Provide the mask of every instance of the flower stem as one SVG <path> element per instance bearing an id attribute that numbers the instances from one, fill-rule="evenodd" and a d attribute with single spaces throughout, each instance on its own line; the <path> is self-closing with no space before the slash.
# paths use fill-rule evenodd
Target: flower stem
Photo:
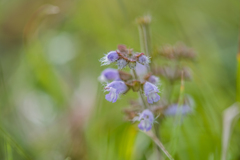
<path id="1" fill-rule="evenodd" d="M 152 138 L 152 139 L 155 143 L 165 154 L 170 160 L 175 160 L 173 158 L 169 153 L 161 142 L 157 137 L 152 131 L 148 131 L 150 132 L 146 132 L 147 135 Z"/>
<path id="2" fill-rule="evenodd" d="M 142 101 L 142 105 L 143 103 L 142 107 L 143 109 L 148 108 L 148 105 L 144 98 L 143 92 L 141 87 L 139 91 L 140 92 L 138 92 L 140 97 Z M 139 80 L 137 75 L 135 69 L 132 69 L 133 76 L 135 80 Z"/>

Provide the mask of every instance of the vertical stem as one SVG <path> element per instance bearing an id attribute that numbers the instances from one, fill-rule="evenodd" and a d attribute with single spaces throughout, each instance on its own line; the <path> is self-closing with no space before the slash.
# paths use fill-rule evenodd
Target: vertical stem
<path id="1" fill-rule="evenodd" d="M 150 36 L 149 25 L 151 21 L 151 17 L 149 16 L 145 16 L 138 19 L 137 19 L 139 31 L 140 39 L 141 52 L 145 53 L 148 57 L 152 56 L 149 54 L 151 53 L 150 48 Z M 158 134 L 154 134 L 151 130 L 151 135 L 149 135 L 159 147 L 161 149 L 162 149 L 165 154 L 169 157 L 170 157 L 169 159 L 173 160 L 173 158 L 171 156 L 164 147 L 160 141 L 158 137 Z M 147 67 L 148 72 L 151 72 L 151 68 L 152 64 L 151 65 Z M 140 93 L 140 97 L 142 98 L 143 97 L 142 93 Z M 160 156 L 157 158 L 160 159 Z M 160 127 L 159 125 L 158 127 Z M 160 152 L 159 153 L 160 155 Z"/>
<path id="2" fill-rule="evenodd" d="M 140 39 L 139 37 L 140 41 L 141 52 L 145 52 L 145 51 L 144 36 L 143 38 L 144 35 L 142 30 L 142 26 L 140 23 L 138 27 L 139 31 L 139 33 Z"/>
<path id="3" fill-rule="evenodd" d="M 150 44 L 149 40 L 150 42 L 149 36 L 150 38 L 149 32 L 150 31 L 146 29 L 149 27 L 146 23 L 146 25 L 143 25 L 142 28 L 143 34 L 144 36 L 142 37 L 144 37 L 145 51 L 148 56 L 150 56 L 150 47 L 149 49 L 150 45 L 149 42 Z"/>
<path id="4" fill-rule="evenodd" d="M 139 31 L 140 40 L 141 52 L 145 53 L 148 57 L 152 56 L 149 54 L 151 53 L 150 48 L 151 44 L 150 46 L 150 36 L 149 25 L 151 21 L 151 17 L 149 16 L 146 16 L 142 17 L 138 19 L 137 19 Z M 151 70 L 150 66 L 147 67 L 148 72 L 152 71 Z"/>
<path id="5" fill-rule="evenodd" d="M 181 124 L 182 116 L 182 109 L 184 108 L 182 108 L 184 101 L 184 74 L 182 70 L 181 77 L 181 83 L 179 96 L 177 108 L 176 114 L 174 118 L 176 124 L 177 125 L 173 127 L 172 134 L 172 138 L 171 145 L 172 149 L 170 150 L 172 150 L 172 154 L 175 154 L 177 149 L 177 144 L 178 144 L 180 128 Z"/>
<path id="6" fill-rule="evenodd" d="M 143 92 L 141 87 L 139 91 L 140 92 L 138 92 L 140 97 L 142 101 L 143 107 L 141 108 L 145 109 L 143 108 L 148 108 L 148 106 L 144 98 Z M 138 80 L 138 77 L 136 73 L 135 69 L 132 69 L 133 76 L 135 80 Z"/>
<path id="7" fill-rule="evenodd" d="M 150 56 L 150 40 L 149 25 L 149 21 L 148 23 L 144 21 L 140 23 L 139 24 L 139 32 L 140 38 L 141 52 L 143 52 L 148 56 Z"/>

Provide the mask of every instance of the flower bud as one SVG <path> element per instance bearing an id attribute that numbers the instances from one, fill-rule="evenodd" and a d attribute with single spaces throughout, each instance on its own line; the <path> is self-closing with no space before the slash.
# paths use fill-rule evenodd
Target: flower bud
<path id="1" fill-rule="evenodd" d="M 117 52 L 115 51 L 110 51 L 109 53 L 102 58 L 100 60 L 103 66 L 104 65 L 109 65 L 109 64 L 114 62 L 118 60 L 119 58 L 119 56 Z"/>
<path id="2" fill-rule="evenodd" d="M 138 62 L 146 66 L 148 66 L 150 62 L 149 58 L 147 56 L 143 55 L 142 55 L 138 58 Z"/>

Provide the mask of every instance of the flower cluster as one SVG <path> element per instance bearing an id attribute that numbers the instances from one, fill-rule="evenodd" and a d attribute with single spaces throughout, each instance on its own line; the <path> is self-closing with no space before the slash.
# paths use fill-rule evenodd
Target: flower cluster
<path id="1" fill-rule="evenodd" d="M 125 94 L 131 89 L 135 92 L 140 92 L 138 93 L 143 94 L 147 97 L 146 100 L 148 104 L 152 104 L 159 101 L 161 97 L 158 95 L 159 91 L 157 86 L 159 83 L 159 78 L 155 76 L 148 73 L 148 69 L 150 61 L 149 57 L 141 53 L 135 52 L 131 49 L 127 49 L 124 45 L 119 45 L 117 51 L 111 51 L 107 54 L 100 60 L 103 65 L 108 65 L 113 63 L 117 63 L 118 69 L 123 69 L 127 64 L 132 71 L 132 75 L 126 72 L 112 68 L 108 68 L 103 71 L 99 78 L 99 81 L 107 83 L 104 89 L 109 92 L 105 97 L 106 100 L 110 102 L 115 103 L 121 94 Z M 137 116 L 138 121 L 140 122 L 138 126 L 141 130 L 148 131 L 152 128 L 152 126 L 154 119 L 154 114 L 149 110 L 147 109 Z M 149 106 L 144 106 L 145 108 Z M 148 78 L 145 77 L 148 75 Z M 145 101 L 145 97 L 143 100 Z"/>
<path id="2" fill-rule="evenodd" d="M 175 92 L 167 89 L 166 94 L 162 96 L 164 97 L 160 102 L 159 90 L 160 80 L 157 75 L 162 77 L 165 80 L 170 81 L 165 85 L 175 85 L 177 81 L 181 80 L 192 80 L 191 75 L 190 68 L 179 63 L 176 65 L 167 65 L 159 66 L 153 65 L 152 64 L 150 68 L 150 58 L 143 53 L 135 52 L 131 49 L 127 49 L 125 45 L 119 45 L 117 51 L 111 51 L 107 54 L 100 60 L 102 65 L 117 64 L 118 69 L 110 68 L 105 69 L 101 74 L 99 78 L 99 81 L 106 83 L 104 89 L 108 92 L 105 97 L 106 100 L 110 102 L 115 103 L 120 96 L 120 95 L 125 94 L 130 90 L 134 92 L 139 92 L 141 102 L 136 101 L 132 106 L 135 106 L 135 109 L 131 110 L 125 110 L 125 112 L 132 121 L 139 121 L 138 128 L 144 131 L 148 131 L 152 128 L 154 121 L 154 113 L 157 114 L 169 116 L 175 115 L 179 113 L 184 115 L 193 111 L 192 106 L 187 103 L 182 103 L 179 108 L 178 105 L 180 104 L 171 102 L 171 96 L 169 93 Z M 187 59 L 194 60 L 195 56 L 195 52 L 188 48 L 184 45 L 179 45 L 175 46 L 166 46 L 162 48 L 160 54 L 154 54 L 163 57 L 168 58 L 165 62 L 175 63 L 182 60 Z M 127 66 L 129 66 L 131 73 L 120 70 Z M 136 107 L 142 107 L 136 110 Z M 174 87 L 167 87 L 171 89 Z M 139 109 L 141 112 L 139 113 Z"/>
<path id="3" fill-rule="evenodd" d="M 170 59 L 185 59 L 194 60 L 196 58 L 196 54 L 193 49 L 189 48 L 182 43 L 177 43 L 175 46 L 167 45 L 161 47 L 158 52 L 159 52 L 159 54 L 163 57 Z"/>
<path id="4" fill-rule="evenodd" d="M 98 80 L 105 84 L 104 90 L 108 92 L 105 96 L 105 99 L 110 102 L 115 103 L 122 94 L 125 94 L 129 91 L 138 92 L 139 98 L 138 100 L 131 100 L 129 108 L 125 108 L 124 110 L 127 120 L 134 122 L 138 122 L 138 128 L 149 135 L 154 136 L 154 131 L 148 132 L 152 129 L 154 122 L 160 121 L 159 123 L 167 117 L 179 115 L 179 117 L 183 117 L 180 115 L 186 115 L 193 112 L 194 106 L 194 101 L 185 94 L 184 85 L 184 80 L 192 80 L 190 67 L 186 66 L 188 62 L 194 61 L 196 57 L 196 53 L 190 48 L 181 43 L 174 46 L 170 45 L 166 45 L 155 51 L 155 53 L 151 50 L 149 26 L 151 20 L 151 16 L 145 16 L 137 19 L 137 23 L 139 24 L 140 34 L 141 40 L 140 38 L 142 52 L 134 52 L 133 49 L 129 49 L 124 45 L 118 45 L 117 50 L 109 51 L 104 57 L 100 59 L 101 65 L 117 64 L 118 69 L 108 68 L 103 71 Z M 160 93 L 158 86 L 161 84 L 159 77 L 161 77 L 161 81 L 163 81 L 164 86 L 161 101 L 159 93 Z M 168 152 L 160 147 L 169 158 L 169 159 L 173 159 Z M 126 72 L 127 69 L 123 70 L 127 65 L 130 69 L 130 73 Z M 180 86 L 180 91 L 175 88 Z M 158 115 L 159 119 L 156 116 L 154 119 L 154 115 Z M 159 129 L 159 124 L 155 129 Z M 158 138 L 157 134 L 154 138 Z M 154 62 L 157 60 L 158 64 Z"/>
<path id="5" fill-rule="evenodd" d="M 177 67 L 173 68 L 175 67 L 165 66 L 160 66 L 162 67 L 158 67 L 154 69 L 153 68 L 153 72 L 157 75 L 159 75 L 159 76 L 164 78 L 167 79 L 167 80 L 172 82 L 173 81 L 180 80 L 183 73 L 183 75 L 185 80 L 190 80 L 192 79 L 191 72 L 190 68 L 186 67 Z"/>
<path id="6" fill-rule="evenodd" d="M 136 63 L 140 63 L 140 64 L 148 66 L 148 65 L 150 62 L 149 57 L 145 56 L 144 53 L 133 52 L 133 50 L 132 49 L 128 49 L 123 45 L 119 45 L 118 50 L 115 51 L 111 51 L 107 54 L 101 59 L 100 60 L 103 66 L 104 65 L 108 65 L 115 62 L 117 63 L 118 69 L 122 69 L 128 65 L 129 67 L 129 68 L 133 69 L 136 67 Z"/>

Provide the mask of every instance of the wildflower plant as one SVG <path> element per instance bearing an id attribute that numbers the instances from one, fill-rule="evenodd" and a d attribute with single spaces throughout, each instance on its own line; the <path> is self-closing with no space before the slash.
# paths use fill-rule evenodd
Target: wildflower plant
<path id="1" fill-rule="evenodd" d="M 140 101 L 133 101 L 131 109 L 125 109 L 125 113 L 131 122 L 138 122 L 138 128 L 148 134 L 167 156 L 169 159 L 173 159 L 160 141 L 157 134 L 154 133 L 154 125 L 156 121 L 157 128 L 160 126 L 160 119 L 166 116 L 172 116 L 185 115 L 192 112 L 192 107 L 189 101 L 189 96 L 184 96 L 184 80 L 191 80 L 191 72 L 189 67 L 187 67 L 186 63 L 182 63 L 182 61 L 194 61 L 196 56 L 195 52 L 184 45 L 179 43 L 175 46 L 167 45 L 160 48 L 152 52 L 150 49 L 149 30 L 149 24 L 151 19 L 148 15 L 137 20 L 139 27 L 142 51 L 138 52 L 128 48 L 124 45 L 118 45 L 116 50 L 108 52 L 100 61 L 102 65 L 106 65 L 115 64 L 118 69 L 108 68 L 104 70 L 99 78 L 100 82 L 106 82 L 104 88 L 107 93 L 104 98 L 110 102 L 115 103 L 118 99 L 120 95 L 125 94 L 131 90 L 138 93 Z M 177 100 L 172 100 L 173 88 L 179 81 L 181 82 L 179 96 Z M 162 84 L 161 81 L 165 81 L 164 91 L 160 92 L 159 86 Z M 121 70 L 127 67 L 130 69 L 130 73 Z M 156 63 L 157 58 L 164 62 L 160 64 Z"/>

